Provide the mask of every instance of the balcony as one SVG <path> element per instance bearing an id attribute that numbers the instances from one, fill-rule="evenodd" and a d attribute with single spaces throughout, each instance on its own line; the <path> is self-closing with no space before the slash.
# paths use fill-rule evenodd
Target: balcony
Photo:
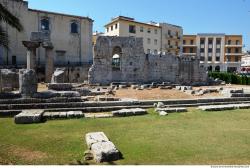
<path id="1" fill-rule="evenodd" d="M 244 46 L 240 44 L 227 44 L 224 46 L 228 48 L 233 47 L 239 47 L 239 48 Z"/>
<path id="2" fill-rule="evenodd" d="M 190 56 L 197 56 L 197 53 L 183 53 L 183 55 Z"/>
<path id="3" fill-rule="evenodd" d="M 183 44 L 183 47 L 197 47 L 197 45 L 193 44 Z"/>
<path id="4" fill-rule="evenodd" d="M 243 56 L 245 54 L 241 53 L 225 53 L 226 56 Z"/>

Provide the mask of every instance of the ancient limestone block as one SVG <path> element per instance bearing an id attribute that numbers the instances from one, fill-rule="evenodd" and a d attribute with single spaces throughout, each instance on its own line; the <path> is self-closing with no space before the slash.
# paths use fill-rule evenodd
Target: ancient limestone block
<path id="1" fill-rule="evenodd" d="M 65 83 L 67 81 L 66 78 L 65 69 L 63 68 L 57 68 L 55 72 L 54 72 L 52 76 L 51 83 Z"/>
<path id="2" fill-rule="evenodd" d="M 160 102 L 158 102 L 156 107 L 159 108 L 164 108 L 165 107 L 164 103 Z"/>
<path id="3" fill-rule="evenodd" d="M 103 132 L 92 132 L 94 133 L 89 133 L 85 135 L 85 139 L 88 147 L 90 151 L 93 155 L 95 161 L 99 163 L 102 162 L 114 161 L 120 159 L 120 153 L 115 146 L 107 137 Z"/>
<path id="4" fill-rule="evenodd" d="M 94 133 L 89 133 L 85 135 L 85 138 L 88 148 L 91 149 L 92 144 L 99 142 L 105 142 L 109 141 L 109 140 L 105 134 L 103 133 L 105 132 L 92 132 Z"/>
<path id="5" fill-rule="evenodd" d="M 160 111 L 159 114 L 161 116 L 167 116 L 168 114 L 168 113 L 164 111 Z"/>
<path id="6" fill-rule="evenodd" d="M 71 83 L 50 83 L 49 82 L 48 87 L 49 90 L 64 91 L 68 91 L 72 90 L 73 86 Z"/>
<path id="7" fill-rule="evenodd" d="M 19 83 L 20 87 L 19 89 L 20 93 L 24 96 L 33 96 L 37 91 L 37 77 L 35 71 L 31 69 L 30 70 L 24 69 L 25 70 L 20 70 L 19 75 Z"/>
<path id="8" fill-rule="evenodd" d="M 116 111 L 112 111 L 113 116 L 119 117 L 134 116 L 139 115 L 143 115 L 147 114 L 147 111 L 144 109 L 138 108 L 134 108 L 136 109 L 124 109 Z"/>
<path id="9" fill-rule="evenodd" d="M 43 120 L 42 116 L 44 112 L 44 110 L 24 110 L 19 114 L 14 117 L 14 119 L 16 124 L 28 124 L 37 123 L 41 123 Z"/>
<path id="10" fill-rule="evenodd" d="M 14 70 L 6 69 L 1 69 L 0 72 L 0 93 L 2 88 L 2 91 L 6 90 L 7 93 L 7 90 L 13 91 L 14 88 L 19 88 L 19 77 L 18 70 L 12 69 Z"/>
<path id="11" fill-rule="evenodd" d="M 158 112 L 164 111 L 168 113 L 181 112 L 187 112 L 187 108 L 156 108 L 155 111 Z"/>
<path id="12" fill-rule="evenodd" d="M 105 142 L 99 142 L 95 143 L 91 146 L 91 150 L 93 154 L 94 158 L 94 160 L 98 163 L 103 162 L 114 161 L 119 159 L 120 157 L 120 152 L 118 151 L 113 143 L 109 141 Z"/>

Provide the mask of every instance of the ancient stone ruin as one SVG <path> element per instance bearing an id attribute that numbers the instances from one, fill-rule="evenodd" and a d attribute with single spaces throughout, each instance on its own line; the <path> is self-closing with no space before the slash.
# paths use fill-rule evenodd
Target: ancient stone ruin
<path id="1" fill-rule="evenodd" d="M 143 47 L 143 38 L 125 37 L 103 37 L 98 37 L 96 44 L 94 47 L 94 62 L 92 66 L 89 71 L 89 84 L 97 84 L 95 83 L 103 84 L 108 84 L 114 82 L 134 82 L 138 83 L 161 82 L 170 82 L 178 84 L 195 84 L 199 85 L 206 84 L 207 80 L 207 75 L 204 69 L 200 67 L 199 59 L 194 58 L 185 56 L 186 57 L 163 54 L 155 55 L 145 54 Z"/>

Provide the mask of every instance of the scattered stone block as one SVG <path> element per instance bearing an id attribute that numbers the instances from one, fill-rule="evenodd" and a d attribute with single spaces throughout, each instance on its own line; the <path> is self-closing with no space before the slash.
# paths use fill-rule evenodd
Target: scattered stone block
<path id="1" fill-rule="evenodd" d="M 112 111 L 113 116 L 116 117 L 123 117 L 130 116 L 143 115 L 147 114 L 147 111 L 143 109 L 139 108 L 134 108 L 136 109 L 124 109 L 116 111 Z"/>
<path id="2" fill-rule="evenodd" d="M 164 103 L 160 102 L 158 102 L 156 107 L 159 108 L 164 108 L 165 107 Z"/>
<path id="3" fill-rule="evenodd" d="M 86 118 L 108 118 L 113 117 L 113 114 L 109 113 L 85 113 L 84 116 Z"/>
<path id="4" fill-rule="evenodd" d="M 57 68 L 55 72 L 54 72 L 52 76 L 51 83 L 65 83 L 66 81 L 66 77 L 65 68 Z"/>
<path id="5" fill-rule="evenodd" d="M 48 83 L 48 88 L 49 90 L 64 91 L 68 91 L 72 90 L 73 87 L 72 84 L 68 83 L 50 83 L 49 85 Z"/>
<path id="6" fill-rule="evenodd" d="M 155 111 L 158 112 L 164 111 L 165 112 L 170 113 L 179 112 L 177 113 L 183 112 L 187 112 L 188 111 L 187 108 L 156 108 Z"/>
<path id="7" fill-rule="evenodd" d="M 92 132 L 94 133 L 90 133 L 86 134 L 85 138 L 88 148 L 93 155 L 94 160 L 98 163 L 103 162 L 115 161 L 119 159 L 120 159 L 120 153 L 115 146 L 107 137 L 103 132 Z"/>
<path id="8" fill-rule="evenodd" d="M 39 123 L 43 122 L 43 120 L 42 116 L 44 112 L 44 110 L 24 110 L 19 114 L 14 117 L 14 119 L 16 124 L 26 124 Z"/>
<path id="9" fill-rule="evenodd" d="M 159 114 L 161 116 L 167 116 L 168 114 L 168 113 L 164 111 L 160 111 Z"/>

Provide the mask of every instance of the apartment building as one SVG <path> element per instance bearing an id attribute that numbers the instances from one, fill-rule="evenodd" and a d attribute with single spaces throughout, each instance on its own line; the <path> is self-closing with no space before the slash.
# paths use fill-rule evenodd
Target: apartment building
<path id="1" fill-rule="evenodd" d="M 139 38 L 143 38 L 143 44 L 145 53 L 157 54 L 162 53 L 171 53 L 177 55 L 182 53 L 182 39 L 183 31 L 182 27 L 166 23 L 157 23 L 153 22 L 147 23 L 139 22 L 132 18 L 121 16 L 120 16 L 111 20 L 111 22 L 106 25 L 105 26 L 106 30 L 105 31 L 105 35 L 108 36 L 112 36 L 129 37 L 131 36 Z"/>
<path id="2" fill-rule="evenodd" d="M 203 34 L 191 35 L 184 35 L 183 38 L 183 54 L 189 56 L 195 56 L 199 57 L 201 62 L 202 66 L 206 67 L 209 71 L 222 71 L 233 72 L 240 71 L 241 63 L 241 58 L 243 55 L 242 51 L 243 45 L 242 35 L 235 35 L 217 34 L 201 33 Z"/>

